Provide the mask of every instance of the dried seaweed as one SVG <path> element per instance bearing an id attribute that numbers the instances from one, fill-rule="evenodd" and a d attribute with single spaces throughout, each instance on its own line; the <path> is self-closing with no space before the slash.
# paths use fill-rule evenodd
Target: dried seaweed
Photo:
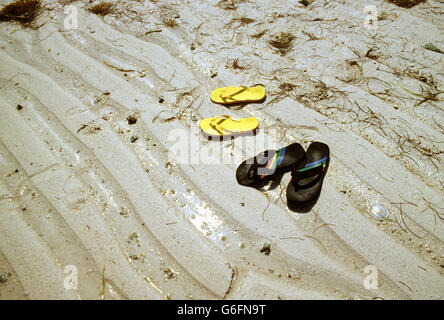
<path id="1" fill-rule="evenodd" d="M 389 2 L 396 5 L 396 6 L 404 8 L 410 8 L 415 6 L 426 1 L 427 0 L 386 0 Z"/>
<path id="2" fill-rule="evenodd" d="M 348 99 L 345 93 L 336 88 L 327 86 L 323 81 L 309 76 L 298 71 L 295 72 L 298 72 L 298 76 L 294 77 L 289 77 L 285 75 L 286 80 L 277 78 L 279 77 L 274 75 L 273 79 L 279 83 L 278 90 L 269 92 L 273 98 L 266 105 L 278 102 L 287 97 L 291 98 L 321 113 L 326 114 L 328 107 L 322 106 L 318 106 L 317 103 L 321 101 L 329 100 L 334 97 L 343 97 L 346 101 Z M 332 108 L 340 108 L 338 105 Z M 275 73 L 277 73 L 281 70 L 276 70 Z"/>
<path id="3" fill-rule="evenodd" d="M 413 294 L 413 291 L 408 285 L 401 281 L 397 281 L 407 287 Z"/>
<path id="4" fill-rule="evenodd" d="M 313 236 L 308 235 L 304 235 L 305 237 L 310 238 L 317 241 L 321 246 L 328 255 L 328 251 L 322 242 L 317 238 Z"/>
<path id="5" fill-rule="evenodd" d="M 102 2 L 100 3 L 95 5 L 88 9 L 91 12 L 102 17 L 110 14 L 115 12 L 114 5 L 112 2 Z"/>
<path id="6" fill-rule="evenodd" d="M 433 142 L 433 141 L 422 136 L 412 137 L 410 135 L 406 128 L 402 128 L 399 132 L 393 130 L 392 132 L 396 137 L 396 143 L 400 152 L 398 154 L 401 158 L 406 157 L 413 159 L 407 154 L 414 150 L 418 152 L 422 156 L 427 158 L 435 167 L 439 172 L 441 161 L 439 155 L 443 154 L 444 151 L 439 149 Z"/>
<path id="7" fill-rule="evenodd" d="M 160 16 L 164 25 L 168 27 L 173 28 L 177 27 L 179 24 L 177 20 L 175 20 L 181 16 L 175 7 L 168 4 L 169 5 L 164 5 L 160 7 Z"/>
<path id="8" fill-rule="evenodd" d="M 424 49 L 438 53 L 444 54 L 444 51 L 441 50 L 432 43 L 428 43 L 424 45 L 423 46 Z"/>
<path id="9" fill-rule="evenodd" d="M 269 197 L 268 192 L 265 192 L 263 193 L 267 200 L 267 204 L 263 211 L 262 212 L 262 220 L 265 220 L 265 213 L 266 211 L 269 207 L 271 203 L 271 199 Z"/>
<path id="10" fill-rule="evenodd" d="M 244 16 L 240 17 L 238 17 L 234 18 L 224 26 L 227 27 L 231 27 L 235 24 L 237 24 L 237 26 L 233 29 L 236 29 L 242 26 L 244 26 L 252 23 L 256 21 L 255 20 Z"/>
<path id="11" fill-rule="evenodd" d="M 306 7 L 308 6 L 313 2 L 315 1 L 313 0 L 299 0 L 298 2 Z"/>
<path id="12" fill-rule="evenodd" d="M 39 15 L 42 8 L 41 0 L 18 0 L 7 5 L 0 10 L 0 22 L 14 21 L 19 23 L 25 27 L 30 27 L 35 21 Z"/>
<path id="13" fill-rule="evenodd" d="M 242 65 L 239 63 L 239 59 L 235 58 L 237 59 L 232 60 L 232 61 L 224 67 L 228 68 L 231 68 L 236 70 L 240 70 L 242 71 L 246 69 L 250 68 L 250 66 L 246 66 Z"/>
<path id="14" fill-rule="evenodd" d="M 261 31 L 260 31 L 250 36 L 252 37 L 252 38 L 257 40 L 258 39 L 259 39 L 268 32 L 266 31 L 268 30 L 263 30 Z"/>
<path id="15" fill-rule="evenodd" d="M 421 239 L 422 239 L 422 237 L 413 232 L 408 226 L 405 221 L 404 217 L 403 208 L 402 210 L 402 205 L 417 205 L 407 202 L 398 202 L 396 203 L 392 202 L 392 204 L 397 205 L 399 205 L 399 211 L 401 219 L 403 223 L 407 230 L 415 236 Z M 405 231 L 405 229 L 401 227 L 401 226 L 397 220 L 396 220 L 401 228 L 401 229 Z"/>
<path id="16" fill-rule="evenodd" d="M 245 0 L 222 0 L 217 3 L 217 5 L 218 7 L 224 10 L 235 10 L 238 8 L 238 4 L 242 2 L 245 2 Z"/>
<path id="17" fill-rule="evenodd" d="M 388 124 L 387 120 L 382 115 L 375 112 L 368 106 L 360 106 L 356 101 L 355 104 L 358 108 L 356 112 L 356 120 L 366 125 L 361 128 L 371 127 L 375 129 L 381 135 L 387 136 L 384 126 L 387 126 Z"/>
<path id="18" fill-rule="evenodd" d="M 168 27 L 174 28 L 174 27 L 178 26 L 178 21 L 177 23 L 176 19 L 172 18 L 167 18 L 163 20 L 163 23 Z"/>
<path id="19" fill-rule="evenodd" d="M 296 37 L 294 35 L 288 32 L 282 32 L 280 33 L 272 36 L 268 43 L 275 51 L 282 55 L 286 54 L 292 49 L 293 41 Z"/>
<path id="20" fill-rule="evenodd" d="M 238 274 L 238 271 L 236 267 L 234 268 L 228 263 L 226 263 L 229 268 L 231 271 L 231 277 L 229 285 L 226 292 L 225 291 L 224 298 L 229 294 L 232 289 L 235 278 Z"/>
<path id="21" fill-rule="evenodd" d="M 314 228 L 312 232 L 313 234 L 319 229 L 326 226 L 337 226 L 334 224 L 324 223 Z"/>
<path id="22" fill-rule="evenodd" d="M 309 37 L 309 41 L 320 40 L 323 38 L 319 37 L 318 37 L 311 33 L 304 30 L 302 30 L 302 33 L 307 36 Z"/>
<path id="23" fill-rule="evenodd" d="M 430 101 L 434 101 L 436 102 L 440 101 L 437 96 L 444 93 L 444 91 L 440 91 L 438 90 L 425 88 L 421 86 L 421 94 L 413 92 L 401 85 L 401 88 L 405 91 L 417 97 L 422 98 L 419 102 L 414 105 L 415 108 L 423 103 Z"/>
<path id="24" fill-rule="evenodd" d="M 373 60 L 378 60 L 381 56 L 381 55 L 376 47 L 373 47 L 369 48 L 365 55 L 365 57 L 366 57 Z"/>
<path id="25" fill-rule="evenodd" d="M 432 203 L 423 197 L 422 199 L 423 199 L 426 205 L 426 208 L 421 212 L 427 211 L 425 210 L 430 209 L 435 215 L 437 217 L 442 221 L 444 222 L 444 220 L 443 213 L 439 213 L 437 209 L 432 205 Z M 442 209 L 441 207 L 440 209 Z"/>
<path id="26" fill-rule="evenodd" d="M 106 284 L 105 275 L 106 266 L 104 264 L 102 271 L 102 287 L 100 295 L 100 299 L 103 300 L 105 299 L 105 288 Z"/>

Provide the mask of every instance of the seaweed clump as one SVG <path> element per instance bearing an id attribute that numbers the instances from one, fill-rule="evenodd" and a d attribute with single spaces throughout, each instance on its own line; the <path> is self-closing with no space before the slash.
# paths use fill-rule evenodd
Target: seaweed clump
<path id="1" fill-rule="evenodd" d="M 227 10 L 236 10 L 237 8 L 236 2 L 233 0 L 222 0 L 216 5 L 222 9 Z"/>
<path id="2" fill-rule="evenodd" d="M 295 37 L 293 34 L 286 32 L 281 32 L 280 34 L 272 36 L 273 37 L 269 40 L 269 44 L 273 47 L 273 49 L 282 55 L 284 55 L 289 52 L 292 48 L 292 44 Z"/>
<path id="3" fill-rule="evenodd" d="M 217 4 L 218 7 L 224 10 L 235 10 L 237 9 L 239 4 L 242 3 L 249 1 L 247 0 L 220 0 Z"/>
<path id="4" fill-rule="evenodd" d="M 234 59 L 231 63 L 226 65 L 225 68 L 229 68 L 231 67 L 232 69 L 243 70 L 244 70 L 249 67 L 247 66 L 242 65 L 239 63 L 239 59 L 235 58 L 237 59 Z"/>
<path id="5" fill-rule="evenodd" d="M 93 13 L 102 17 L 107 15 L 113 13 L 114 9 L 114 4 L 110 2 L 102 2 L 98 4 L 97 4 L 90 8 L 88 10 Z"/>
<path id="6" fill-rule="evenodd" d="M 176 28 L 179 24 L 177 20 L 176 19 L 180 18 L 180 14 L 179 13 L 174 7 L 166 6 L 162 6 L 160 9 L 160 16 L 165 26 L 172 28 Z"/>
<path id="7" fill-rule="evenodd" d="M 178 22 L 173 18 L 166 18 L 164 19 L 163 20 L 164 24 L 168 27 L 174 28 L 174 27 L 178 26 Z"/>
<path id="8" fill-rule="evenodd" d="M 399 7 L 406 8 L 410 8 L 415 6 L 418 4 L 425 2 L 427 0 L 387 0 L 387 1 L 396 5 Z"/>
<path id="9" fill-rule="evenodd" d="M 314 3 L 314 0 L 299 0 L 299 3 L 305 6 L 305 7 L 309 6 L 313 1 Z"/>
<path id="10" fill-rule="evenodd" d="M 18 22 L 24 26 L 27 27 L 31 26 L 38 16 L 41 9 L 41 0 L 18 0 L 7 5 L 0 10 L 0 22 L 14 21 Z"/>
<path id="11" fill-rule="evenodd" d="M 247 25 L 252 23 L 256 21 L 255 20 L 247 17 L 242 16 L 244 17 L 233 18 L 227 25 L 226 23 L 226 27 L 230 27 L 234 24 L 238 22 L 240 24 L 234 29 L 236 29 L 239 27 Z"/>
<path id="12" fill-rule="evenodd" d="M 267 33 L 267 31 L 266 30 L 262 30 L 262 31 L 256 33 L 250 36 L 255 39 L 256 39 L 256 40 L 261 38 L 261 37 Z"/>

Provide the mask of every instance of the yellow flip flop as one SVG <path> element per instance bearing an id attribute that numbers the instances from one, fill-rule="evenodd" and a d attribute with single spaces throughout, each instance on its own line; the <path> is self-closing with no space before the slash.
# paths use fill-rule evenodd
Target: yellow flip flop
<path id="1" fill-rule="evenodd" d="M 210 96 L 211 100 L 216 103 L 223 104 L 230 104 L 248 102 L 255 102 L 263 100 L 265 97 L 265 88 L 261 86 L 251 87 L 239 86 L 241 87 L 234 86 L 229 87 L 224 87 L 213 90 Z"/>
<path id="2" fill-rule="evenodd" d="M 203 119 L 200 123 L 201 130 L 205 133 L 210 136 L 218 136 L 238 134 L 244 133 L 255 130 L 259 126 L 258 121 L 256 117 L 252 117 L 248 118 L 240 119 L 235 118 L 228 115 L 222 115 L 209 118 Z"/>

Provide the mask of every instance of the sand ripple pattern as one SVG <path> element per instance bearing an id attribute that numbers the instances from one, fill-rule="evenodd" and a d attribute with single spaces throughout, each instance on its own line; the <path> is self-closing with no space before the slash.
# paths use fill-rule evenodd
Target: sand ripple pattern
<path id="1" fill-rule="evenodd" d="M 0 276 L 0 299 L 292 299 L 296 298 L 341 299 L 442 299 L 444 294 L 443 152 L 443 105 L 437 94 L 444 87 L 443 55 L 421 47 L 430 41 L 443 48 L 443 18 L 436 0 L 406 10 L 379 0 L 377 7 L 380 17 L 377 31 L 366 30 L 364 4 L 353 1 L 333 2 L 314 0 L 307 8 L 296 1 L 220 1 L 116 1 L 114 12 L 102 18 L 88 11 L 89 1 L 73 1 L 79 10 L 79 29 L 65 31 L 63 6 L 57 2 L 47 1 L 54 9 L 45 11 L 38 20 L 39 29 L 25 29 L 13 24 L 0 23 Z M 262 150 L 254 136 L 219 143 L 204 141 L 195 129 L 201 118 L 225 113 L 238 117 L 256 116 L 261 121 L 261 135 L 281 147 L 297 140 L 306 147 L 315 139 L 329 143 L 333 157 L 320 199 L 311 212 L 300 214 L 290 211 L 285 204 L 286 175 L 279 188 L 263 192 L 239 186 L 235 181 L 236 157 L 247 158 Z M 264 84 L 268 95 L 265 103 L 230 109 L 210 103 L 209 94 L 213 88 L 235 84 Z M 197 150 L 216 144 L 224 156 L 206 164 L 176 162 L 169 153 L 176 143 L 169 138 L 176 129 L 198 142 Z M 365 289 L 363 269 L 370 264 L 378 268 L 378 289 Z M 368 213 L 372 203 L 383 203 L 390 212 L 389 219 L 379 222 Z M 66 289 L 66 266 L 76 266 L 78 273 L 78 288 Z M 287 33 L 293 35 L 288 50 L 276 50 L 269 41 Z M 265 243 L 271 247 L 269 256 L 260 251 Z M 433 98 L 420 103 L 424 98 L 410 92 Z"/>

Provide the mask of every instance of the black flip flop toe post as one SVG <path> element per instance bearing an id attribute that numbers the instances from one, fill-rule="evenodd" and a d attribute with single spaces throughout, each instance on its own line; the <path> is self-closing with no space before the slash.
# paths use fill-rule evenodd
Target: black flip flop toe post
<path id="1" fill-rule="evenodd" d="M 291 209 L 296 208 L 300 209 L 304 208 L 309 210 L 314 205 L 318 198 L 321 190 L 324 178 L 328 168 L 330 157 L 329 147 L 325 144 L 320 142 L 313 142 L 306 151 L 307 160 L 305 166 L 298 168 L 293 166 L 291 173 L 292 174 L 292 178 L 287 188 L 287 201 L 288 205 Z"/>
<path id="2" fill-rule="evenodd" d="M 293 165 L 302 166 L 305 164 L 306 159 L 305 152 L 302 146 L 296 142 L 286 147 L 276 150 L 268 150 L 263 152 L 252 158 L 250 158 L 242 162 L 238 167 L 236 173 L 236 178 L 239 184 L 258 188 L 266 184 L 280 173 L 290 171 Z"/>

